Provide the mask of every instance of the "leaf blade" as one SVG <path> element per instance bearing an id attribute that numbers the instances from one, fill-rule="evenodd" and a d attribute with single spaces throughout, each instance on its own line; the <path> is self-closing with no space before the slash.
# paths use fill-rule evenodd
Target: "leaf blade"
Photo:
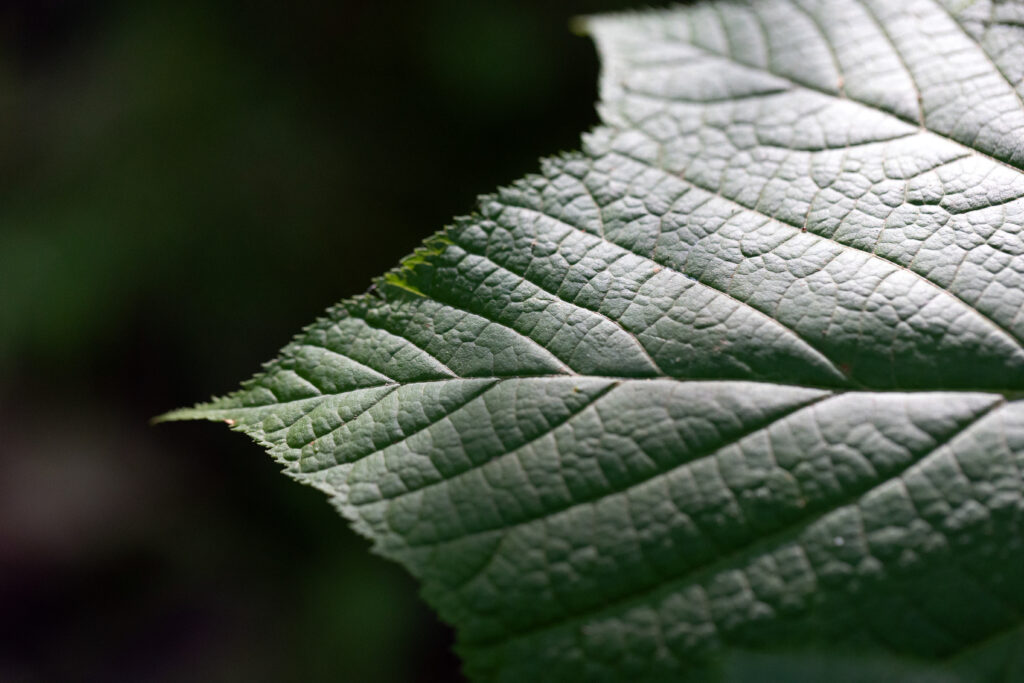
<path id="1" fill-rule="evenodd" d="M 469 673 L 482 680 L 720 679 L 719 661 L 748 650 L 786 654 L 796 645 L 937 659 L 1016 633 L 1024 621 L 1024 593 L 1011 568 L 1024 565 L 1024 241 L 1024 74 L 1016 63 L 1019 2 L 969 4 L 961 10 L 930 0 L 908 3 L 766 0 L 586 19 L 603 57 L 601 126 L 584 137 L 583 152 L 545 160 L 539 173 L 481 199 L 477 214 L 458 220 L 377 283 L 377 293 L 344 301 L 311 326 L 238 393 L 166 418 L 226 420 L 266 446 L 291 477 L 324 490 L 352 525 L 421 580 L 425 597 L 456 628 Z M 993 676 L 989 648 L 949 670 Z"/>

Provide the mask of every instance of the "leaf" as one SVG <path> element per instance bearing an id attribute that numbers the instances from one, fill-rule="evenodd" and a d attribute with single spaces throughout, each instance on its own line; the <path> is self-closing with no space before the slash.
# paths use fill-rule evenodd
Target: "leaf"
<path id="1" fill-rule="evenodd" d="M 376 292 L 344 301 L 303 332 L 239 392 L 166 418 L 226 420 L 264 445 L 292 477 L 324 490 L 353 526 L 422 581 L 424 596 L 458 632 L 458 651 L 477 680 L 718 680 L 724 663 L 752 653 L 839 652 L 931 662 L 929 669 L 986 681 L 1012 675 L 1024 625 L 1024 102 L 1024 2 L 768 0 L 749 4 L 718 2 L 678 9 L 586 19 L 604 60 L 599 128 L 584 137 L 583 151 L 543 161 L 542 172 L 481 199 L 477 214 L 456 221 L 378 282 Z"/>

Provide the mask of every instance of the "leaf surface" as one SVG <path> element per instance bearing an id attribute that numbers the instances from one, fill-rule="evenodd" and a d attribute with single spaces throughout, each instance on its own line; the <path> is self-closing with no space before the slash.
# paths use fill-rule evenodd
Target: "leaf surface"
<path id="1" fill-rule="evenodd" d="M 764 0 L 747 4 L 727 2 L 585 20 L 603 59 L 599 128 L 584 136 L 583 151 L 543 161 L 542 171 L 490 196 L 378 282 L 376 292 L 342 302 L 309 327 L 237 393 L 166 417 L 225 420 L 266 446 L 292 477 L 327 492 L 343 516 L 422 582 L 423 595 L 456 630 L 469 675 L 480 680 L 718 680 L 731 652 L 789 655 L 804 648 L 926 660 L 953 674 L 993 680 L 1018 667 L 1024 593 L 1024 2 Z"/>

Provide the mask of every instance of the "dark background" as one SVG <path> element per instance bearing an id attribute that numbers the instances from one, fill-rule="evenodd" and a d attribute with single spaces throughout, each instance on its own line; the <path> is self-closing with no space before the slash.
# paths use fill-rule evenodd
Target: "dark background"
<path id="1" fill-rule="evenodd" d="M 0 681 L 459 681 L 451 634 L 417 598 L 415 583 L 398 567 L 370 554 L 317 492 L 284 479 L 262 449 L 217 424 L 147 425 L 150 416 L 231 390 L 330 303 L 357 292 L 454 215 L 471 211 L 475 196 L 537 168 L 537 157 L 577 147 L 580 132 L 595 124 L 597 61 L 590 41 L 569 34 L 571 15 L 623 7 L 623 2 L 537 0 L 383 2 L 103 2 L 26 0 L 0 3 Z"/>

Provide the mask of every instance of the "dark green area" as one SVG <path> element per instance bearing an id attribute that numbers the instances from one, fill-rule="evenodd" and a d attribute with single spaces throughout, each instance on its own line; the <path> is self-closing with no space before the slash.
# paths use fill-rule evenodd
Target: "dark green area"
<path id="1" fill-rule="evenodd" d="M 0 6 L 0 459 L 0 681 L 363 681 L 456 680 L 458 663 L 449 652 L 451 634 L 416 598 L 414 582 L 396 566 L 365 552 L 368 544 L 347 530 L 317 491 L 280 481 L 276 465 L 239 435 L 208 425 L 149 428 L 145 422 L 154 414 L 230 389 L 332 302 L 359 291 L 452 217 L 472 209 L 474 196 L 535 170 L 537 157 L 577 146 L 579 133 L 595 123 L 597 61 L 590 41 L 569 34 L 570 16 L 622 7 L 623 2 L 423 2 L 401 7 L 370 2 L 20 2 Z"/>

